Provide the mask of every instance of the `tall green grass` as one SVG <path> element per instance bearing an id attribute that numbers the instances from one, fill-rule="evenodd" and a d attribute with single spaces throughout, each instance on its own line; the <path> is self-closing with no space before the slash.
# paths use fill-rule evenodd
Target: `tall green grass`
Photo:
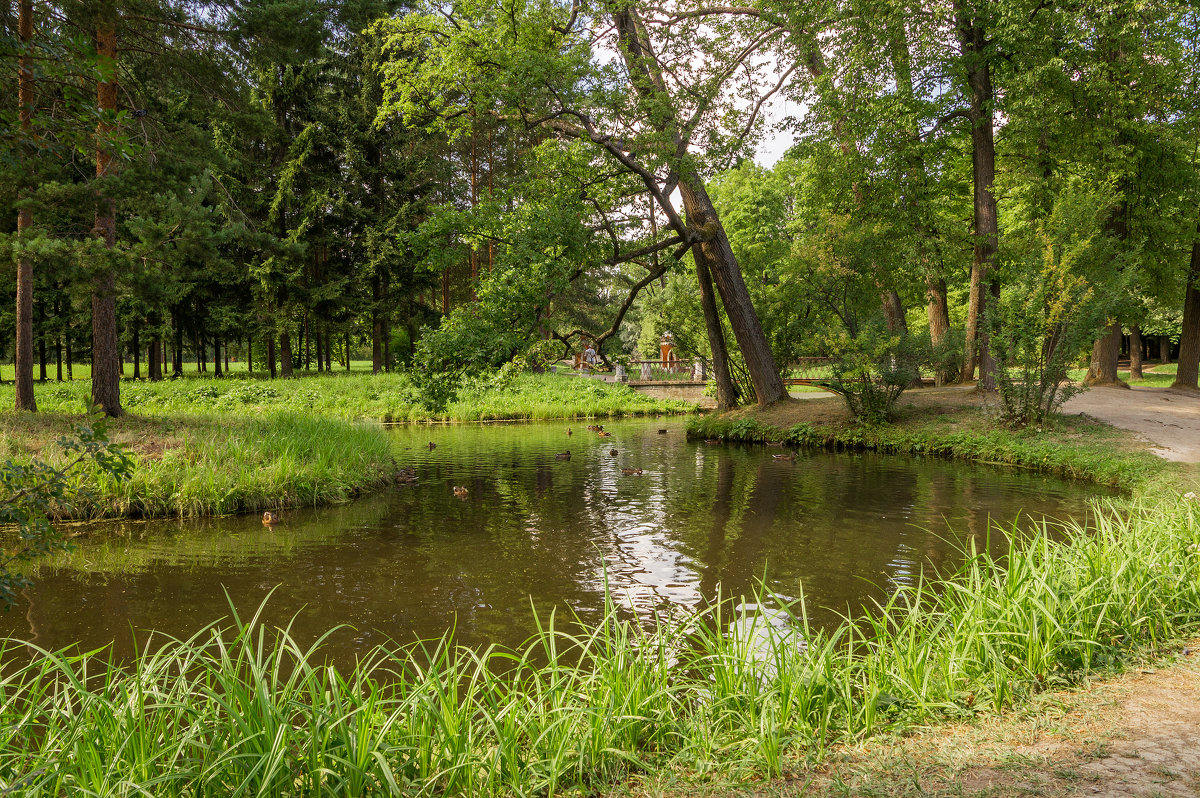
<path id="1" fill-rule="evenodd" d="M 1091 529 L 1072 527 L 1061 543 L 1046 535 L 1015 543 L 1002 562 L 978 552 L 954 576 L 899 590 L 891 600 L 827 633 L 808 628 L 802 602 L 791 609 L 808 645 L 796 645 L 794 634 L 735 634 L 721 606 L 647 631 L 612 611 L 596 627 L 560 626 L 552 618 L 518 651 L 459 649 L 446 640 L 404 648 L 371 650 L 347 673 L 323 665 L 320 643 L 305 647 L 290 635 L 235 616 L 227 633 L 212 626 L 189 640 L 167 640 L 128 664 L 110 663 L 102 653 L 37 652 L 22 666 L 17 642 L 10 642 L 0 698 L 7 733 L 0 741 L 0 789 L 27 796 L 74 795 L 134 796 L 548 795 L 598 792 L 637 773 L 684 778 L 779 773 L 797 758 L 818 759 L 833 742 L 1006 707 L 1050 686 L 1065 685 L 1163 647 L 1200 629 L 1200 507 L 1191 500 L 1113 506 Z"/>
<path id="2" fill-rule="evenodd" d="M 286 380 L 264 380 L 237 373 L 225 378 L 195 377 L 154 383 L 143 381 L 122 382 L 122 405 L 127 412 L 148 416 L 216 412 L 237 417 L 275 411 L 288 411 L 332 418 L 394 422 L 573 418 L 691 412 L 696 404 L 677 400 L 658 400 L 641 394 L 624 385 L 564 375 L 519 374 L 503 383 L 484 379 L 464 383 L 458 399 L 440 412 L 423 407 L 418 387 L 407 374 L 331 373 Z M 87 405 L 91 383 L 79 380 L 67 383 L 35 384 L 35 395 L 40 411 L 78 413 Z M 0 407 L 12 407 L 12 384 L 0 386 Z"/>

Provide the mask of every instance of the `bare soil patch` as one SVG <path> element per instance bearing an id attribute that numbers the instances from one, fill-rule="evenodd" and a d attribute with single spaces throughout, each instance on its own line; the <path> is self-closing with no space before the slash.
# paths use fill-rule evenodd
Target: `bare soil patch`
<path id="1" fill-rule="evenodd" d="M 1070 414 L 1084 414 L 1119 428 L 1131 431 L 1150 443 L 1152 452 L 1168 461 L 1200 463 L 1200 393 L 1168 388 L 1095 388 L 1070 399 L 1064 407 L 1064 412 Z"/>

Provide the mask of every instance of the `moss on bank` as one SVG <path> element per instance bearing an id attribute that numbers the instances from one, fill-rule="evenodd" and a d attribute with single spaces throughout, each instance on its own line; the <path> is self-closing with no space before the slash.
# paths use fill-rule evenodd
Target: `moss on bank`
<path id="1" fill-rule="evenodd" d="M 892 454 L 929 455 L 943 458 L 1020 467 L 1137 492 L 1152 491 L 1169 470 L 1165 462 L 1147 452 L 1128 435 L 1105 424 L 1077 416 L 1061 418 L 1039 429 L 1011 430 L 997 426 L 992 413 L 974 403 L 969 395 L 930 392 L 903 407 L 894 423 L 870 426 L 853 423 L 835 399 L 792 401 L 765 411 L 749 408 L 718 415 L 695 417 L 686 422 L 689 437 L 730 442 L 780 443 L 797 448 L 815 448 L 833 451 L 871 451 Z"/>

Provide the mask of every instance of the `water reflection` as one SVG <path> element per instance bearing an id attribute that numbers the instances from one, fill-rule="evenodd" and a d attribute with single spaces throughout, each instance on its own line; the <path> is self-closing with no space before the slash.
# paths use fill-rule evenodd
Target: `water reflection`
<path id="1" fill-rule="evenodd" d="M 333 655 L 348 661 L 375 643 L 437 637 L 451 627 L 464 644 L 518 643 L 534 630 L 534 613 L 573 612 L 590 621 L 603 611 L 606 579 L 618 604 L 640 614 L 752 593 L 759 578 L 782 597 L 805 595 L 815 621 L 822 624 L 934 569 L 954 567 L 960 546 L 971 536 L 983 546 L 991 518 L 1009 526 L 1022 510 L 1037 519 L 1082 517 L 1090 491 L 1079 486 L 1022 472 L 918 459 L 865 455 L 801 454 L 794 462 L 776 461 L 762 447 L 710 447 L 685 442 L 681 422 L 609 423 L 613 438 L 602 439 L 580 431 L 568 439 L 565 424 L 401 428 L 395 431 L 399 462 L 417 468 L 419 481 L 346 506 L 285 514 L 284 523 L 268 530 L 254 517 L 116 525 L 93 534 L 64 564 L 40 573 L 26 603 L 3 618 L 3 631 L 53 648 L 76 641 L 92 648 L 113 641 L 119 656 L 133 652 L 138 630 L 153 629 L 184 637 L 229 611 L 229 601 L 246 614 L 271 593 L 266 618 L 310 640 L 335 624 L 351 624 L 331 640 Z M 465 499 L 453 497 L 454 484 L 470 489 Z M 554 454 L 570 448 L 571 460 L 556 460 Z M 621 468 L 642 468 L 641 475 L 622 474 Z"/>

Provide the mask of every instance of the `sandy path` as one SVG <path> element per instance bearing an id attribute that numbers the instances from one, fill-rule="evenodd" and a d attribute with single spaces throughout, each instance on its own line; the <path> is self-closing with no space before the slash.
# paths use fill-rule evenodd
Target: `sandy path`
<path id="1" fill-rule="evenodd" d="M 1132 431 L 1153 444 L 1152 452 L 1170 461 L 1200 463 L 1200 394 L 1163 388 L 1094 388 L 1072 398 L 1064 405 L 1063 412 L 1069 414 L 1083 414 L 1120 428 Z"/>

